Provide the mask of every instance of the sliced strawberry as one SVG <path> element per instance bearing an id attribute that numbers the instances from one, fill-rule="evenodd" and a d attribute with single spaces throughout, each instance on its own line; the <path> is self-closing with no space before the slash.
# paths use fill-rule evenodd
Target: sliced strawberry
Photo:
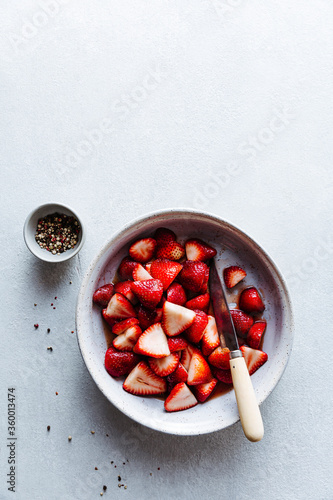
<path id="1" fill-rule="evenodd" d="M 250 329 L 247 335 L 246 341 L 249 346 L 254 349 L 259 349 L 260 343 L 263 335 L 266 329 L 266 322 L 265 320 L 261 320 L 255 322 Z"/>
<path id="2" fill-rule="evenodd" d="M 133 351 L 133 349 L 142 332 L 141 328 L 137 325 L 133 325 L 122 333 L 117 336 L 113 341 L 113 346 L 117 349 L 121 351 Z"/>
<path id="3" fill-rule="evenodd" d="M 129 300 L 125 298 L 121 293 L 115 293 L 112 297 L 107 307 L 105 315 L 109 318 L 119 320 L 134 317 L 136 317 L 136 312 L 133 306 Z"/>
<path id="4" fill-rule="evenodd" d="M 245 345 L 239 347 L 243 354 L 250 376 L 251 375 L 257 371 L 267 360 L 268 359 L 268 355 L 264 352 L 260 350 L 256 349 L 252 349 L 252 348 Z"/>
<path id="5" fill-rule="evenodd" d="M 165 332 L 169 336 L 173 336 L 177 335 L 181 333 L 185 330 L 193 323 L 196 316 L 195 312 L 173 303 L 166 301 L 163 306 L 162 327 Z"/>
<path id="6" fill-rule="evenodd" d="M 140 305 L 137 311 L 137 315 L 138 317 L 139 323 L 142 329 L 145 330 L 150 326 L 155 323 L 160 321 L 157 321 L 157 310 L 150 310 L 145 308 L 141 305 Z"/>
<path id="7" fill-rule="evenodd" d="M 176 234 L 172 231 L 169 229 L 165 228 L 161 227 L 163 228 L 158 228 L 155 233 L 154 237 L 157 243 L 157 246 L 164 246 L 171 241 L 176 241 Z"/>
<path id="8" fill-rule="evenodd" d="M 127 329 L 135 325 L 137 325 L 139 324 L 139 320 L 136 318 L 129 318 L 116 323 L 112 328 L 112 332 L 117 335 L 124 333 Z"/>
<path id="9" fill-rule="evenodd" d="M 177 304 L 181 306 L 184 306 L 187 300 L 186 294 L 182 286 L 178 283 L 173 283 L 168 287 L 167 292 L 167 300 L 170 302 Z"/>
<path id="10" fill-rule="evenodd" d="M 229 369 L 227 370 L 219 369 L 215 367 L 213 367 L 212 371 L 214 376 L 219 380 L 224 383 L 227 384 L 233 384 L 232 376 L 231 374 L 231 370 Z"/>
<path id="11" fill-rule="evenodd" d="M 186 256 L 187 260 L 192 261 L 205 261 L 215 256 L 217 252 L 215 249 L 200 239 L 188 239 L 185 244 Z"/>
<path id="12" fill-rule="evenodd" d="M 196 398 L 199 402 L 203 403 L 212 393 L 217 384 L 217 380 L 216 378 L 212 378 L 212 380 L 208 382 L 203 384 L 199 384 L 193 387 L 193 391 Z"/>
<path id="13" fill-rule="evenodd" d="M 124 390 L 132 394 L 137 395 L 143 396 L 150 395 L 163 394 L 167 388 L 165 379 L 158 376 L 153 372 L 146 362 L 140 361 L 130 373 L 127 377 L 123 384 Z"/>
<path id="14" fill-rule="evenodd" d="M 230 289 L 237 285 L 239 282 L 245 278 L 247 274 L 245 270 L 238 266 L 232 266 L 225 268 L 223 272 L 224 280 L 226 287 Z"/>
<path id="15" fill-rule="evenodd" d="M 113 294 L 114 290 L 114 286 L 111 282 L 110 284 L 106 284 L 102 286 L 95 291 L 93 295 L 93 302 L 99 306 L 103 307 L 103 308 L 107 306 Z"/>
<path id="16" fill-rule="evenodd" d="M 130 279 L 126 281 L 116 283 L 114 289 L 116 293 L 120 293 L 126 297 L 134 306 L 138 301 L 137 297 L 133 294 L 132 289 L 132 283 L 133 283 Z"/>
<path id="17" fill-rule="evenodd" d="M 145 263 L 152 259 L 153 255 L 154 255 L 157 244 L 155 239 L 151 238 L 145 238 L 138 240 L 131 245 L 129 249 L 129 254 L 132 259 L 137 262 Z"/>
<path id="18" fill-rule="evenodd" d="M 181 360 L 180 360 L 186 371 L 188 371 L 190 364 L 191 359 L 193 352 L 193 346 L 191 346 L 190 344 L 183 350 L 182 351 L 181 356 Z"/>
<path id="19" fill-rule="evenodd" d="M 149 358 L 148 361 L 150 367 L 158 376 L 164 377 L 169 375 L 176 370 L 179 363 L 179 357 L 180 357 L 178 353 L 171 353 L 170 355 L 162 358 Z"/>
<path id="20" fill-rule="evenodd" d="M 143 306 L 149 309 L 154 309 L 160 301 L 163 294 L 163 286 L 162 282 L 158 279 L 148 279 L 150 280 L 134 281 L 132 284 L 132 290 L 135 294 Z"/>
<path id="21" fill-rule="evenodd" d="M 141 264 L 137 263 L 133 270 L 132 275 L 133 280 L 136 281 L 141 281 L 146 280 L 153 279 L 153 278 L 149 273 Z"/>
<path id="22" fill-rule="evenodd" d="M 196 385 L 206 383 L 210 381 L 212 377 L 211 371 L 207 362 L 200 352 L 195 351 L 192 355 L 188 371 L 188 375 L 187 384 L 190 385 Z"/>
<path id="23" fill-rule="evenodd" d="M 102 316 L 103 318 L 110 327 L 113 328 L 113 326 L 117 323 L 117 319 L 112 318 L 107 315 L 107 310 L 105 307 L 102 311 Z"/>
<path id="24" fill-rule="evenodd" d="M 170 337 L 167 339 L 170 352 L 172 353 L 172 352 L 184 350 L 188 345 L 187 341 L 183 338 L 181 336 L 177 336 L 175 337 Z"/>
<path id="25" fill-rule="evenodd" d="M 198 310 L 195 310 L 196 315 L 194 320 L 192 324 L 186 331 L 186 336 L 188 340 L 194 343 L 199 343 L 203 335 L 208 323 L 208 317 L 206 313 L 202 311 Z"/>
<path id="26" fill-rule="evenodd" d="M 260 295 L 258 291 L 255 287 L 249 287 L 244 289 L 241 294 L 239 300 L 239 308 L 244 311 L 248 313 L 261 313 L 265 310 L 265 306 Z"/>
<path id="27" fill-rule="evenodd" d="M 182 269 L 182 265 L 178 263 L 172 261 L 168 259 L 156 259 L 151 266 L 151 271 L 152 277 L 160 280 L 163 284 L 163 289 L 166 291 L 170 285 Z"/>
<path id="28" fill-rule="evenodd" d="M 207 289 L 207 285 L 209 277 L 209 269 L 207 265 L 203 262 L 197 261 L 185 261 L 183 264 L 183 268 L 179 275 L 179 280 L 185 289 L 189 290 L 196 293 L 206 293 Z"/>
<path id="29" fill-rule="evenodd" d="M 152 262 L 149 262 L 145 264 L 144 267 L 149 274 L 150 274 L 151 266 Z"/>
<path id="30" fill-rule="evenodd" d="M 210 301 L 210 297 L 209 293 L 204 293 L 206 294 L 200 295 L 186 302 L 185 307 L 186 307 L 193 310 L 201 310 L 207 313 L 208 311 Z"/>
<path id="31" fill-rule="evenodd" d="M 185 255 L 185 250 L 183 246 L 179 243 L 175 241 L 171 241 L 165 244 L 157 246 L 156 257 L 159 258 L 165 258 L 173 261 L 177 261 L 184 257 Z"/>
<path id="32" fill-rule="evenodd" d="M 121 352 L 117 351 L 113 346 L 107 349 L 105 356 L 105 367 L 107 371 L 111 376 L 115 377 L 119 377 L 128 374 L 136 365 L 140 360 L 139 356 L 131 352 Z"/>
<path id="33" fill-rule="evenodd" d="M 219 346 L 209 355 L 208 360 L 210 364 L 218 368 L 226 370 L 230 369 L 230 350 L 227 348 L 223 348 Z"/>
<path id="34" fill-rule="evenodd" d="M 199 403 L 193 394 L 184 382 L 182 382 L 174 386 L 169 395 L 165 401 L 164 406 L 166 411 L 171 412 L 183 410 L 193 407 Z"/>
<path id="35" fill-rule="evenodd" d="M 133 270 L 137 264 L 137 263 L 132 260 L 128 257 L 124 257 L 126 258 L 123 258 L 119 266 L 118 271 L 118 275 L 119 277 L 122 281 L 132 279 L 132 274 Z"/>
<path id="36" fill-rule="evenodd" d="M 176 385 L 181 382 L 186 382 L 188 377 L 188 373 L 180 361 L 175 371 L 170 374 L 167 378 L 168 389 L 170 393 L 172 388 Z"/>
<path id="37" fill-rule="evenodd" d="M 249 330 L 253 323 L 254 322 L 252 317 L 242 311 L 238 309 L 232 309 L 230 311 L 236 331 L 237 335 L 244 338 L 246 337 Z"/>
<path id="38" fill-rule="evenodd" d="M 157 323 L 152 325 L 146 330 L 142 333 L 133 349 L 137 354 L 145 355 L 156 358 L 159 358 L 170 355 L 170 352 L 167 341 L 167 338 L 164 332 L 160 323 Z"/>
<path id="39" fill-rule="evenodd" d="M 208 357 L 220 344 L 220 339 L 217 330 L 215 319 L 213 316 L 208 316 L 208 323 L 204 331 L 202 338 L 202 342 L 201 346 L 203 355 Z"/>

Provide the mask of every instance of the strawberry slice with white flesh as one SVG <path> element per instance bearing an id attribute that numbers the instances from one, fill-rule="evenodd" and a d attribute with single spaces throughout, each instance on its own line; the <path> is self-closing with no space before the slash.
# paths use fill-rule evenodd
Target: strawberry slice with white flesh
<path id="1" fill-rule="evenodd" d="M 264 352 L 258 349 L 254 349 L 245 345 L 244 345 L 239 348 L 242 352 L 250 375 L 254 374 L 267 360 L 268 359 L 268 355 Z"/>
<path id="2" fill-rule="evenodd" d="M 117 349 L 121 351 L 133 351 L 133 348 L 138 340 L 142 332 L 141 328 L 137 324 L 129 328 L 124 332 L 118 335 L 113 341 L 113 346 Z"/>
<path id="3" fill-rule="evenodd" d="M 138 263 L 134 268 L 132 272 L 132 276 L 134 281 L 141 281 L 146 280 L 153 279 L 153 278 L 149 273 L 142 265 Z"/>
<path id="4" fill-rule="evenodd" d="M 195 351 L 192 355 L 188 371 L 188 377 L 187 381 L 188 385 L 194 385 L 203 384 L 211 381 L 212 377 L 211 371 L 207 362 L 200 352 Z"/>
<path id="5" fill-rule="evenodd" d="M 178 353 L 171 353 L 170 355 L 162 358 L 149 358 L 148 361 L 150 367 L 158 376 L 165 377 L 169 375 L 176 370 L 179 363 L 179 357 L 180 357 Z"/>
<path id="6" fill-rule="evenodd" d="M 133 317 L 136 317 L 136 312 L 131 303 L 126 297 L 119 293 L 115 293 L 112 297 L 108 304 L 105 314 L 108 318 L 119 320 L 125 319 Z"/>
<path id="7" fill-rule="evenodd" d="M 147 363 L 141 360 L 136 366 L 129 374 L 125 380 L 123 384 L 124 390 L 132 394 L 141 396 L 162 394 L 166 391 L 167 387 L 166 380 L 156 375 L 147 364 Z"/>
<path id="8" fill-rule="evenodd" d="M 163 329 L 168 336 L 175 336 L 181 333 L 185 330 L 191 326 L 194 321 L 196 316 L 195 312 L 184 307 L 170 302 L 166 301 L 163 306 L 162 325 Z"/>
<path id="9" fill-rule="evenodd" d="M 191 408 L 198 404 L 197 400 L 191 391 L 185 383 L 182 382 L 174 386 L 169 395 L 165 401 L 164 406 L 166 411 L 169 412 L 179 411 Z"/>
<path id="10" fill-rule="evenodd" d="M 168 345 L 167 338 L 164 332 L 160 323 L 155 323 L 149 327 L 142 333 L 134 347 L 133 350 L 135 353 L 145 355 L 151 357 L 157 358 L 161 358 L 170 355 L 170 351 Z"/>
<path id="11" fill-rule="evenodd" d="M 129 254 L 131 258 L 135 261 L 142 263 L 146 263 L 153 257 L 157 244 L 155 239 L 151 238 L 144 238 L 139 240 L 138 240 L 132 244 L 129 250 Z"/>
<path id="12" fill-rule="evenodd" d="M 211 381 L 206 383 L 197 385 L 193 387 L 193 390 L 196 397 L 199 402 L 203 403 L 212 393 L 217 383 L 217 379 L 213 378 Z"/>
<path id="13" fill-rule="evenodd" d="M 193 238 L 188 240 L 185 244 L 186 256 L 188 261 L 205 261 L 215 256 L 217 252 L 215 249 L 203 241 L 202 240 Z"/>
<path id="14" fill-rule="evenodd" d="M 208 323 L 204 331 L 202 339 L 202 352 L 204 356 L 208 356 L 220 345 L 220 341 L 216 325 L 215 318 L 212 316 L 208 316 Z"/>

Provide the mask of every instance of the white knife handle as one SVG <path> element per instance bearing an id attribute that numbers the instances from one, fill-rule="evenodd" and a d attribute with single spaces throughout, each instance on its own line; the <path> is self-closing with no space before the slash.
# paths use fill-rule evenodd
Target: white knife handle
<path id="1" fill-rule="evenodd" d="M 264 430 L 262 418 L 248 370 L 243 356 L 230 359 L 230 366 L 239 414 L 244 433 L 248 440 L 255 442 L 260 441 L 264 434 Z"/>

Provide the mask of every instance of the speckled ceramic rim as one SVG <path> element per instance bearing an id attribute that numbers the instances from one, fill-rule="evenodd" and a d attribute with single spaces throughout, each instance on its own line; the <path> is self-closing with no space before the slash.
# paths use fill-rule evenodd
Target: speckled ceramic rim
<path id="1" fill-rule="evenodd" d="M 294 323 L 290 295 L 285 281 L 275 263 L 261 247 L 241 230 L 228 222 L 210 213 L 184 208 L 178 208 L 149 213 L 130 222 L 117 232 L 113 236 L 101 249 L 91 263 L 83 280 L 78 296 L 76 312 L 76 326 L 78 342 L 83 359 L 91 376 L 103 394 L 121 411 L 129 417 L 145 426 L 165 433 L 183 435 L 196 435 L 214 432 L 230 426 L 239 420 L 238 414 L 230 421 L 226 423 L 217 419 L 216 424 L 206 429 L 198 429 L 191 427 L 187 429 L 164 425 L 166 421 L 157 422 L 153 419 L 145 419 L 141 416 L 124 408 L 119 402 L 115 402 L 107 391 L 96 370 L 95 363 L 89 352 L 85 348 L 84 341 L 86 330 L 81 309 L 87 306 L 86 292 L 91 280 L 92 274 L 96 265 L 105 253 L 120 240 L 124 238 L 128 232 L 136 226 L 140 226 L 142 232 L 144 232 L 143 224 L 151 219 L 161 219 L 160 223 L 163 224 L 163 218 L 168 217 L 178 219 L 196 216 L 209 222 L 217 224 L 234 233 L 253 247 L 277 278 L 277 283 L 282 294 L 283 303 L 288 319 L 288 325 L 284 325 L 288 342 L 288 349 L 284 352 L 270 384 L 263 397 L 258 397 L 259 405 L 263 402 L 276 386 L 282 375 L 288 363 L 293 341 Z"/>
<path id="2" fill-rule="evenodd" d="M 32 254 L 41 260 L 47 262 L 54 264 L 66 261 L 72 258 L 80 251 L 84 244 L 86 235 L 85 227 L 82 220 L 72 208 L 66 205 L 54 202 L 50 202 L 39 206 L 30 212 L 25 221 L 23 229 L 23 234 L 26 245 Z M 38 219 L 56 211 L 61 211 L 67 215 L 74 216 L 79 222 L 81 227 L 81 231 L 78 242 L 75 247 L 61 254 L 54 255 L 40 247 L 35 241 L 36 221 Z M 36 219 L 33 224 L 32 223 L 32 219 Z"/>

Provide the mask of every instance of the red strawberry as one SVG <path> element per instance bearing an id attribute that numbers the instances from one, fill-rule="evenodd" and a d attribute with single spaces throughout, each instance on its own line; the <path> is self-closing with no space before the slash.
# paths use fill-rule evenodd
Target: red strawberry
<path id="1" fill-rule="evenodd" d="M 213 379 L 209 382 L 203 384 L 199 384 L 193 387 L 193 391 L 195 396 L 198 401 L 202 403 L 210 396 L 214 389 L 217 383 L 217 379 L 215 378 L 211 378 Z"/>
<path id="2" fill-rule="evenodd" d="M 133 325 L 122 333 L 117 336 L 113 341 L 113 346 L 117 349 L 121 351 L 133 351 L 133 348 L 140 336 L 142 332 L 141 328 L 137 325 Z"/>
<path id="3" fill-rule="evenodd" d="M 150 367 L 158 376 L 164 377 L 169 375 L 176 370 L 179 363 L 179 353 L 171 353 L 170 355 L 162 358 L 149 358 L 148 361 Z"/>
<path id="4" fill-rule="evenodd" d="M 141 264 L 137 263 L 133 270 L 132 275 L 133 280 L 136 281 L 141 281 L 146 280 L 153 279 L 153 278 L 149 273 Z"/>
<path id="5" fill-rule="evenodd" d="M 230 289 L 237 285 L 241 280 L 245 278 L 247 274 L 244 269 L 238 266 L 231 266 L 229 267 L 224 269 L 223 274 L 226 287 Z"/>
<path id="6" fill-rule="evenodd" d="M 134 317 L 136 317 L 136 313 L 131 302 L 122 295 L 116 292 L 111 299 L 107 307 L 105 315 L 110 318 L 119 320 Z"/>
<path id="7" fill-rule="evenodd" d="M 139 323 L 142 329 L 145 330 L 150 326 L 155 323 L 158 322 L 157 319 L 157 310 L 152 311 L 145 308 L 141 305 L 140 305 L 137 312 Z"/>
<path id="8" fill-rule="evenodd" d="M 161 281 L 157 279 L 151 279 L 149 280 L 136 281 L 132 283 L 132 290 L 138 298 L 142 305 L 148 309 L 154 309 L 160 301 L 163 294 L 163 285 Z"/>
<path id="9" fill-rule="evenodd" d="M 163 246 L 170 242 L 171 241 L 176 241 L 176 234 L 172 231 L 169 229 L 165 228 L 161 227 L 163 228 L 158 228 L 155 233 L 154 237 L 157 243 L 157 246 Z"/>
<path id="10" fill-rule="evenodd" d="M 240 347 L 240 349 L 243 354 L 250 376 L 251 375 L 257 371 L 267 360 L 268 359 L 268 355 L 264 352 L 260 350 L 256 349 L 253 349 L 250 347 L 244 345 Z"/>
<path id="11" fill-rule="evenodd" d="M 189 239 L 185 244 L 186 256 L 187 260 L 194 261 L 205 261 L 215 256 L 217 252 L 215 249 L 200 239 Z"/>
<path id="12" fill-rule="evenodd" d="M 155 252 L 156 246 L 157 244 L 155 239 L 151 238 L 144 238 L 137 241 L 133 243 L 129 249 L 129 254 L 132 259 L 137 262 L 144 263 L 150 261 L 153 256 Z"/>
<path id="13" fill-rule="evenodd" d="M 203 262 L 197 261 L 185 261 L 183 264 L 183 268 L 179 275 L 179 280 L 185 289 L 189 290 L 196 293 L 205 293 L 207 290 L 207 285 L 209 277 L 209 269 L 207 265 Z"/>
<path id="14" fill-rule="evenodd" d="M 102 307 L 106 307 L 112 296 L 114 291 L 114 286 L 111 282 L 110 284 L 106 284 L 102 286 L 95 291 L 93 295 L 93 302 L 98 305 Z"/>
<path id="15" fill-rule="evenodd" d="M 134 267 L 138 264 L 132 260 L 128 257 L 124 257 L 126 258 L 123 258 L 119 266 L 118 270 L 118 274 L 119 278 L 123 281 L 125 280 L 132 279 L 132 274 Z"/>
<path id="16" fill-rule="evenodd" d="M 177 367 L 175 371 L 170 374 L 167 378 L 167 382 L 169 391 L 177 384 L 181 382 L 186 382 L 187 380 L 188 374 L 182 363 L 179 362 Z"/>
<path id="17" fill-rule="evenodd" d="M 208 311 L 210 301 L 210 297 L 209 293 L 204 293 L 206 294 L 200 295 L 186 302 L 185 307 L 186 307 L 193 310 L 201 310 L 207 313 Z"/>
<path id="18" fill-rule="evenodd" d="M 166 301 L 163 306 L 162 327 L 165 332 L 168 336 L 173 336 L 177 335 L 181 333 L 189 327 L 194 321 L 196 314 L 192 311 L 176 304 Z"/>
<path id="19" fill-rule="evenodd" d="M 167 243 L 168 244 L 158 246 L 156 253 L 157 258 L 166 258 L 175 261 L 179 260 L 184 257 L 185 253 L 185 250 L 183 246 L 179 243 L 175 241 L 171 241 Z"/>
<path id="20" fill-rule="evenodd" d="M 232 309 L 231 311 L 230 309 L 231 316 L 233 320 L 237 335 L 238 335 L 245 338 L 249 330 L 253 323 L 253 318 L 242 311 L 238 309 Z"/>
<path id="21" fill-rule="evenodd" d="M 206 327 L 208 323 L 208 318 L 206 313 L 202 311 L 198 310 L 193 311 L 196 313 L 195 318 L 192 324 L 186 331 L 186 336 L 188 340 L 194 343 L 199 343 L 204 333 Z"/>
<path id="22" fill-rule="evenodd" d="M 105 356 L 105 367 L 107 371 L 111 376 L 115 377 L 119 377 L 128 374 L 136 365 L 139 361 L 139 356 L 133 353 L 127 352 L 121 352 L 117 351 L 113 346 L 107 349 Z"/>
<path id="23" fill-rule="evenodd" d="M 188 371 L 189 368 L 194 346 L 193 347 L 190 343 L 184 350 L 182 350 L 181 356 L 181 360 L 180 360 L 186 371 Z"/>
<path id="24" fill-rule="evenodd" d="M 151 271 L 152 277 L 160 280 L 163 284 L 163 289 L 166 291 L 170 285 L 182 269 L 182 265 L 178 263 L 172 261 L 168 259 L 156 259 L 151 266 Z"/>
<path id="25" fill-rule="evenodd" d="M 175 336 L 177 337 L 170 337 L 167 339 L 170 352 L 180 351 L 186 348 L 188 344 L 186 340 L 180 336 Z"/>
<path id="26" fill-rule="evenodd" d="M 247 335 L 247 343 L 250 347 L 255 349 L 259 349 L 260 344 L 263 333 L 264 334 L 266 327 L 266 321 L 262 320 L 255 322 L 250 329 Z"/>
<path id="27" fill-rule="evenodd" d="M 151 357 L 158 358 L 168 356 L 170 352 L 167 341 L 167 338 L 164 332 L 160 323 L 157 323 L 152 325 L 146 330 L 142 333 L 133 349 L 137 354 L 147 355 Z"/>
<path id="28" fill-rule="evenodd" d="M 102 311 L 102 316 L 103 318 L 110 327 L 113 328 L 113 326 L 117 323 L 117 319 L 111 318 L 107 315 L 107 310 L 105 307 Z"/>
<path id="29" fill-rule="evenodd" d="M 124 390 L 132 394 L 141 396 L 159 394 L 163 394 L 167 388 L 165 379 L 158 376 L 153 372 L 146 362 L 140 361 L 130 373 L 127 377 L 123 384 Z"/>
<path id="30" fill-rule="evenodd" d="M 220 345 L 220 341 L 219 336 L 217 330 L 215 319 L 213 316 L 208 316 L 208 323 L 204 331 L 202 338 L 202 342 L 201 346 L 202 348 L 202 352 L 204 356 L 208 356 Z"/>
<path id="31" fill-rule="evenodd" d="M 255 287 L 250 287 L 243 290 L 240 296 L 239 301 L 239 305 L 240 309 L 248 313 L 261 313 L 265 310 L 265 306 L 260 295 L 258 291 Z"/>
<path id="32" fill-rule="evenodd" d="M 218 368 L 226 370 L 230 369 L 230 350 L 227 348 L 223 348 L 219 346 L 210 354 L 208 360 L 210 364 Z"/>
<path id="33" fill-rule="evenodd" d="M 119 282 L 115 284 L 114 289 L 116 293 L 120 293 L 123 295 L 134 305 L 138 302 L 137 297 L 133 294 L 132 289 L 132 281 L 128 280 L 128 281 Z"/>
<path id="34" fill-rule="evenodd" d="M 227 370 L 219 369 L 215 367 L 213 367 L 212 372 L 213 370 L 213 374 L 217 379 L 226 384 L 233 384 L 232 376 L 231 374 L 231 370 L 229 369 Z"/>
<path id="35" fill-rule="evenodd" d="M 184 382 L 182 382 L 174 386 L 169 395 L 165 401 L 164 406 L 166 411 L 171 412 L 183 410 L 193 407 L 197 405 L 198 401 L 190 390 Z"/>
<path id="36" fill-rule="evenodd" d="M 187 300 L 186 294 L 182 286 L 178 283 L 173 283 L 168 287 L 167 292 L 167 300 L 170 302 L 177 304 L 181 306 L 184 306 Z"/>
<path id="37" fill-rule="evenodd" d="M 200 352 L 195 351 L 192 355 L 188 371 L 188 377 L 187 381 L 188 385 L 196 385 L 206 383 L 210 381 L 212 377 L 211 371 L 207 362 Z"/>
<path id="38" fill-rule="evenodd" d="M 136 318 L 129 318 L 116 323 L 112 328 L 112 333 L 115 333 L 113 334 L 118 335 L 124 332 L 129 328 L 135 325 L 137 325 L 139 324 L 139 320 Z"/>

